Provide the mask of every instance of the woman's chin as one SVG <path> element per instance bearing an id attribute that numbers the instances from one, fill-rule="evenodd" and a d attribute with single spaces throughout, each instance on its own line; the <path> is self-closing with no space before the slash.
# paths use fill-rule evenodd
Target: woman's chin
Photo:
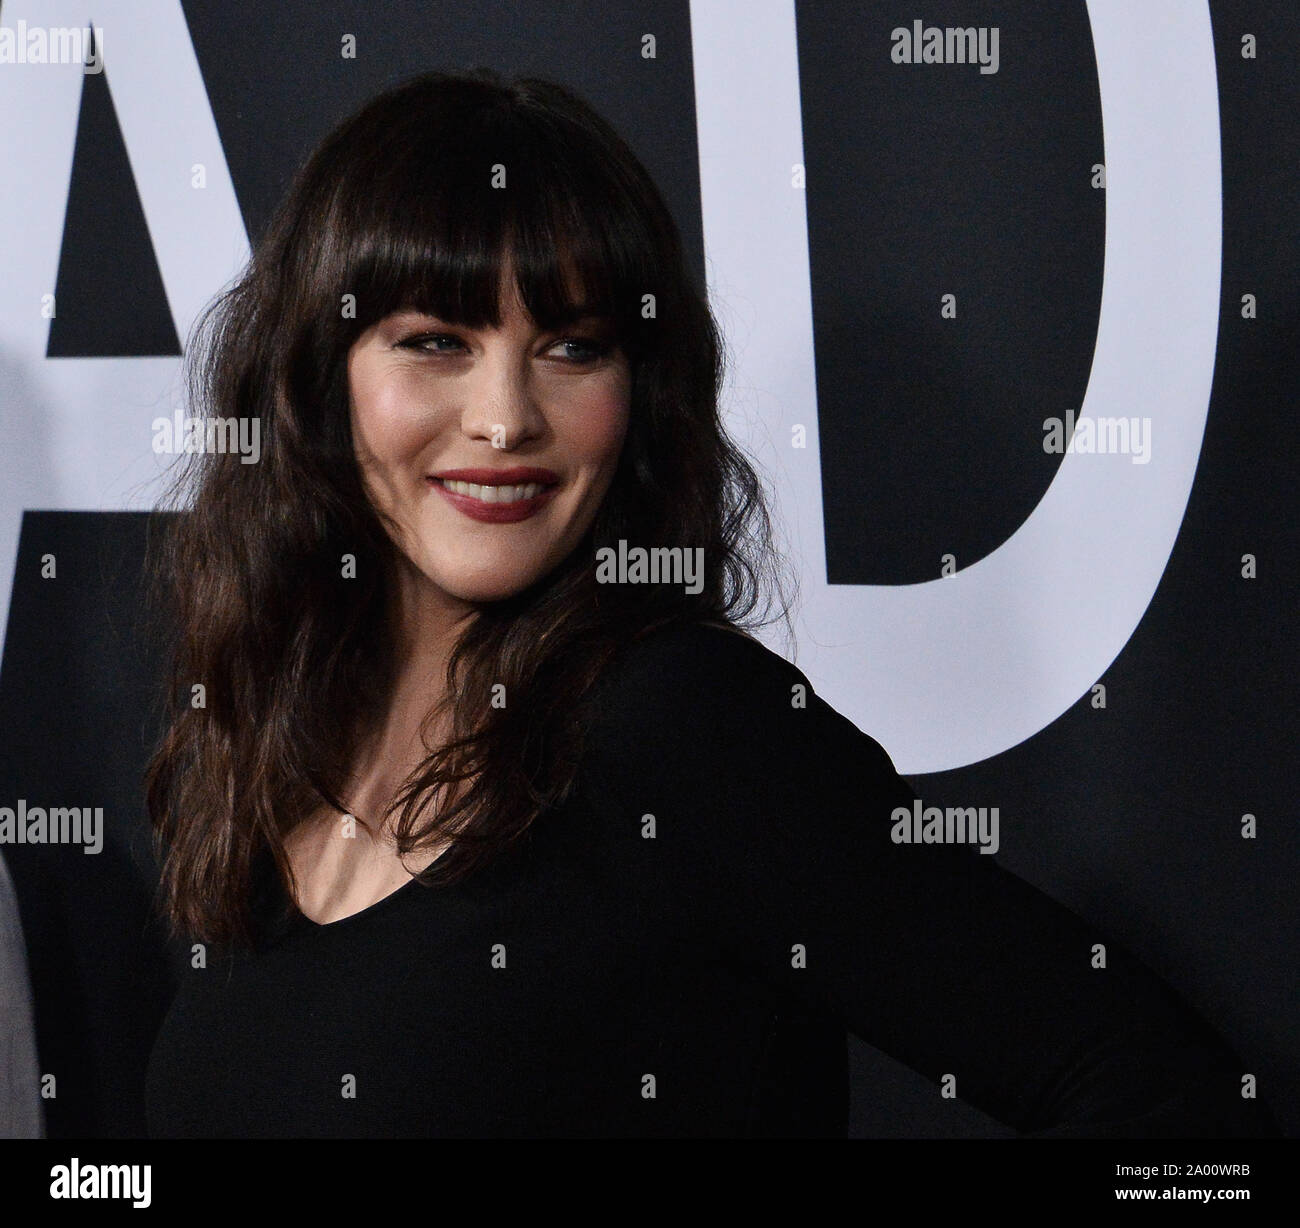
<path id="1" fill-rule="evenodd" d="M 500 601 L 516 596 L 525 590 L 543 575 L 543 569 L 538 567 L 503 566 L 499 568 L 469 572 L 453 572 L 424 570 L 423 574 L 432 585 L 456 600 L 469 604 L 482 604 Z"/>

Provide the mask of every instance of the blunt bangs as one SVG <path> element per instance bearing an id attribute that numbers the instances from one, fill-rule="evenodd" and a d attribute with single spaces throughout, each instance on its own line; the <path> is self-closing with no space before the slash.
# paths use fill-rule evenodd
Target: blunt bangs
<path id="1" fill-rule="evenodd" d="M 588 134 L 529 111 L 526 101 L 467 109 L 462 113 L 431 115 L 416 104 L 403 122 L 379 133 L 357 131 L 355 139 L 370 142 L 364 175 L 353 176 L 340 189 L 331 212 L 340 264 L 338 292 L 357 295 L 356 334 L 396 310 L 417 310 L 465 328 L 499 327 L 502 277 L 510 266 L 523 305 L 541 329 L 561 328 L 589 315 L 608 319 L 624 347 L 638 351 L 647 341 L 642 319 L 642 297 L 660 289 L 655 272 L 669 255 L 651 223 L 639 211 Z"/>

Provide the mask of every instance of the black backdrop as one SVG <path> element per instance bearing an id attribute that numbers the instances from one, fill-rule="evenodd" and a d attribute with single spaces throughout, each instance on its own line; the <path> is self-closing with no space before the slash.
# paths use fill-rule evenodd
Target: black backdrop
<path id="1" fill-rule="evenodd" d="M 1106 676 L 1108 709 L 1097 713 L 1085 698 L 1039 734 L 988 761 L 911 781 L 931 805 L 991 798 L 1018 821 L 1004 828 L 1001 862 L 1120 938 L 1192 1001 L 1235 1045 L 1288 1134 L 1300 1134 L 1300 959 L 1295 792 L 1294 459 L 1296 447 L 1298 92 L 1291 61 L 1300 21 L 1292 6 L 1212 0 L 1222 126 L 1224 244 L 1221 317 L 1212 399 L 1196 481 L 1178 540 L 1150 609 Z M 797 5 L 806 163 L 826 187 L 808 198 L 820 415 L 847 444 L 838 455 L 902 457 L 862 489 L 851 470 L 823 457 L 831 583 L 909 583 L 945 548 L 969 562 L 1004 541 L 1044 492 L 1058 457 L 1008 459 L 1007 434 L 1047 403 L 1078 405 L 1089 372 L 1101 283 L 1104 196 L 1067 189 L 1068 168 L 1103 159 L 1097 87 L 1084 4 L 928 4 L 927 22 L 999 26 L 1033 55 L 1003 58 L 1004 89 L 983 110 L 963 95 L 973 77 L 904 77 L 861 51 L 918 14 L 897 2 Z M 143 514 L 29 510 L 24 517 L 0 677 L 0 797 L 105 806 L 106 851 L 7 847 L 28 943 L 42 1070 L 58 1074 L 59 1096 L 45 1105 L 50 1136 L 129 1136 L 143 1133 L 143 1066 L 170 989 L 168 953 L 148 908 L 154 878 L 138 782 L 156 726 L 148 705 L 161 661 L 140 617 Z M 579 89 L 623 131 L 663 187 L 699 270 L 704 266 L 687 3 L 455 4 L 325 4 L 183 4 L 249 236 L 256 239 L 297 160 L 333 122 L 386 84 L 423 69 L 478 64 L 554 77 Z M 111 62 L 104 76 L 86 78 L 48 355 L 62 359 L 179 353 L 113 110 Z M 1004 1132 L 872 1048 L 853 1042 L 853 1133 L 908 1137 Z M 927 266 L 979 278 L 999 327 L 970 325 L 964 362 L 945 364 L 906 298 Z M 945 141 L 938 113 L 944 94 L 974 116 L 963 142 Z M 659 40 L 654 72 L 627 71 L 645 30 Z M 353 31 L 366 54 L 345 62 L 337 54 L 339 31 Z M 1238 41 L 1247 30 L 1259 38 L 1260 58 L 1243 64 Z M 1236 304 L 1247 290 L 1260 300 L 1259 319 L 1243 321 Z M 60 583 L 39 580 L 41 555 L 58 556 Z M 1240 839 L 1240 815 L 1258 815 L 1259 838 Z M 1260 559 L 1258 579 L 1242 581 L 1240 556 Z M 867 343 L 849 326 L 872 304 Z M 1049 325 L 1035 306 L 1048 298 L 1059 307 Z"/>

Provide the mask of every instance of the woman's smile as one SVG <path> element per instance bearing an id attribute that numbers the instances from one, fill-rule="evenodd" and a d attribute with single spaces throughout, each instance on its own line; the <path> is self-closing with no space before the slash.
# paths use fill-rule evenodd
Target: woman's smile
<path id="1" fill-rule="evenodd" d="M 512 523 L 529 518 L 547 504 L 558 488 L 559 480 L 551 470 L 514 468 L 497 472 L 481 469 L 457 469 L 430 476 L 427 480 L 455 508 L 473 519 L 487 523 Z"/>

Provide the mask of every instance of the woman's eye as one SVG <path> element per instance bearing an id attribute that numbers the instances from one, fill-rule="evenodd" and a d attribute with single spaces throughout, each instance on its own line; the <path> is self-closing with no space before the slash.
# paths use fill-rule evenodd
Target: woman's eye
<path id="1" fill-rule="evenodd" d="M 420 350 L 431 353 L 447 353 L 452 351 L 442 348 L 438 343 L 447 342 L 457 346 L 461 344 L 458 338 L 444 334 L 421 334 L 405 340 L 401 343 L 403 347 Z"/>
<path id="2" fill-rule="evenodd" d="M 577 365 L 593 362 L 602 358 L 612 350 L 614 344 L 603 340 L 573 337 L 562 339 L 554 344 L 549 352 L 561 351 L 559 356 L 569 363 Z M 432 354 L 455 354 L 458 349 L 463 350 L 465 345 L 459 338 L 448 334 L 431 334 L 425 333 L 411 337 L 399 343 L 401 347 Z"/>
<path id="3" fill-rule="evenodd" d="M 605 356 L 612 348 L 611 343 L 592 339 L 578 338 L 566 338 L 557 343 L 553 349 L 566 348 L 569 352 L 564 355 L 570 362 L 583 363 L 594 361 Z"/>

